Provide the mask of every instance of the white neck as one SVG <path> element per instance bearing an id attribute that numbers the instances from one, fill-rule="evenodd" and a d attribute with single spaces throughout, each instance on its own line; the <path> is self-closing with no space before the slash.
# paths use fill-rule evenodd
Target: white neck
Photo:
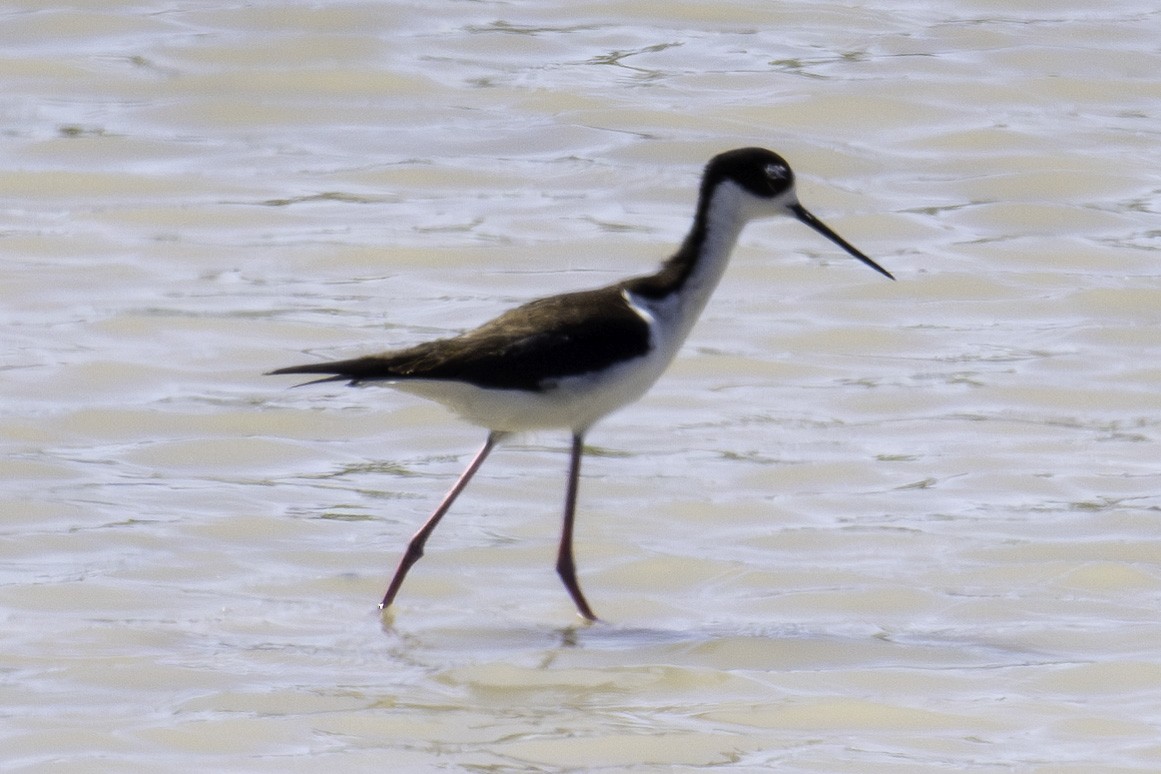
<path id="1" fill-rule="evenodd" d="M 704 211 L 703 236 L 691 270 L 681 290 L 681 316 L 685 323 L 681 336 L 685 335 L 703 309 L 722 278 L 742 230 L 749 221 L 782 213 L 797 199 L 792 191 L 776 200 L 766 200 L 756 197 L 731 181 L 723 181 L 714 191 Z"/>

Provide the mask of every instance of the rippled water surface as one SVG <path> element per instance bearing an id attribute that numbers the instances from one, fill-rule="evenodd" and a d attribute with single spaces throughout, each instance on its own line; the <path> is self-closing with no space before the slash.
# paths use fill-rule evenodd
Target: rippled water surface
<path id="1" fill-rule="evenodd" d="M 525 3 L 141 3 L 7 6 L 0 14 L 0 215 L 2 363 L 0 425 L 0 751 L 4 771 L 753 771 L 822 772 L 1155 771 L 1161 758 L 1161 225 L 1161 14 L 1151 2 Z M 374 608 L 403 546 L 483 438 L 435 405 L 384 389 L 303 388 L 262 372 L 313 358 L 349 356 L 461 331 L 520 301 L 650 270 L 685 234 L 701 164 L 720 149 L 756 144 L 781 151 L 797 169 L 802 202 L 899 278 L 891 284 L 792 221 L 751 225 L 718 292 L 671 371 L 643 401 L 603 422 L 589 436 L 577 539 L 581 580 L 603 623 L 582 627 L 552 570 L 568 440 L 558 433 L 529 436 L 498 450 L 436 534 L 388 618 Z"/>

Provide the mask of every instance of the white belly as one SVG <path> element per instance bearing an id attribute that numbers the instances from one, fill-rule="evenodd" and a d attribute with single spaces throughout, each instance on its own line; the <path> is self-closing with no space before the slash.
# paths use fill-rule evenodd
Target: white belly
<path id="1" fill-rule="evenodd" d="M 412 380 L 386 383 L 391 387 L 439 402 L 473 424 L 493 430 L 514 432 L 550 428 L 567 428 L 575 432 L 584 431 L 602 417 L 640 398 L 658 378 L 669 361 L 657 364 L 655 355 L 651 354 L 603 371 L 563 378 L 548 390 L 536 391 L 486 389 L 459 382 Z"/>
<path id="2" fill-rule="evenodd" d="M 650 326 L 650 348 L 646 354 L 607 369 L 560 379 L 548 389 L 537 391 L 486 389 L 460 382 L 428 380 L 403 380 L 386 383 L 393 388 L 440 402 L 469 422 L 492 430 L 517 432 L 536 429 L 567 428 L 581 433 L 606 415 L 639 399 L 661 375 L 675 356 L 696 315 L 681 315 L 677 302 L 673 299 L 654 304 L 647 304 L 626 294 L 626 299 Z"/>

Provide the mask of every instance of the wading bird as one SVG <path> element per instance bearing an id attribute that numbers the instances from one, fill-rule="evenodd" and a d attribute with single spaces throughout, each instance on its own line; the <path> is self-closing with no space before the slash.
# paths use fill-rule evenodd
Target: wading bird
<path id="1" fill-rule="evenodd" d="M 430 517 L 412 537 L 380 604 L 385 610 L 392 604 L 410 568 L 423 554 L 426 541 L 498 442 L 510 433 L 543 428 L 566 428 L 572 437 L 562 528 L 556 568 L 580 615 L 591 622 L 597 618 L 578 585 L 573 552 L 573 532 L 584 435 L 599 419 L 641 397 L 672 361 L 721 278 L 742 228 L 753 219 L 786 214 L 805 224 L 887 279 L 893 276 L 830 229 L 797 201 L 793 171 L 782 157 L 762 148 L 742 148 L 718 154 L 705 166 L 692 227 L 678 250 L 652 274 L 630 278 L 602 288 L 545 297 L 523 304 L 478 327 L 457 336 L 359 358 L 281 368 L 271 374 L 324 374 L 328 377 L 310 382 L 348 381 L 352 385 L 380 383 L 442 403 L 468 421 L 489 431 L 482 447 Z"/>

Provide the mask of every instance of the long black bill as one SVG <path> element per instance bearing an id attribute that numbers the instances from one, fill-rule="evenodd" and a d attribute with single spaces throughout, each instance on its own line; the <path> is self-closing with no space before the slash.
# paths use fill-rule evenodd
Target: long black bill
<path id="1" fill-rule="evenodd" d="M 825 237 L 871 268 L 888 278 L 894 280 L 894 276 L 871 259 L 851 245 L 817 218 L 800 204 L 795 204 L 788 207 L 797 219 Z"/>

